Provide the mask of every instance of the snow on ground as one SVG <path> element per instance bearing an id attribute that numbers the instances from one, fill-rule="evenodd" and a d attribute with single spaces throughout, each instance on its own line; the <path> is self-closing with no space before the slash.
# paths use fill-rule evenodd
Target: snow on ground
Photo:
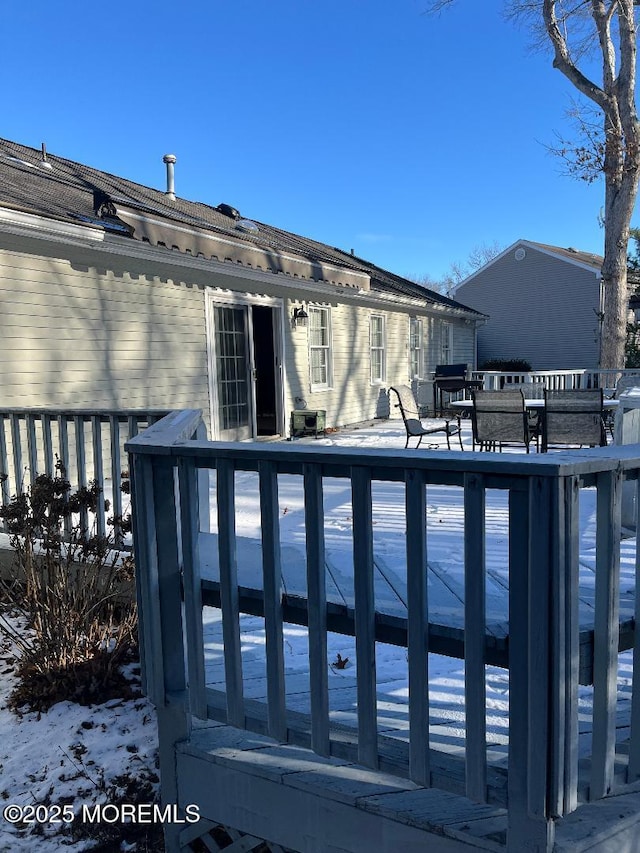
<path id="1" fill-rule="evenodd" d="M 53 818 L 50 822 L 13 825 L 0 816 L 0 853 L 52 853 L 63 850 L 86 851 L 93 845 L 90 839 L 81 837 L 82 831 L 95 829 L 89 822 L 90 813 L 83 813 L 83 806 L 132 801 L 132 795 L 126 786 L 134 779 L 140 789 L 150 791 L 146 802 L 152 802 L 158 785 L 156 720 L 153 706 L 144 698 L 126 700 L 114 699 L 100 705 L 85 707 L 67 701 L 58 703 L 44 713 L 25 713 L 19 716 L 7 707 L 7 701 L 14 684 L 15 650 L 6 638 L 0 638 L 0 811 L 12 805 L 22 807 L 41 805 L 40 811 L 27 816 L 31 819 Z M 135 682 L 137 667 L 131 666 L 128 673 Z M 133 840 L 131 846 L 122 846 L 123 850 L 136 850 Z"/>

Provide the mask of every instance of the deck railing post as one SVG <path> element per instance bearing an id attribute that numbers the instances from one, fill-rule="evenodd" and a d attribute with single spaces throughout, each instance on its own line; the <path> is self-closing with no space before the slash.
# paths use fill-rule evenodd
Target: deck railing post
<path id="1" fill-rule="evenodd" d="M 551 598 L 550 562 L 552 537 L 549 524 L 551 499 L 550 480 L 539 477 L 529 477 L 521 488 L 511 490 L 509 497 L 509 711 L 508 822 L 507 851 L 513 853 L 528 850 L 544 853 L 552 849 L 554 837 L 554 823 L 549 814 L 548 793 L 551 771 L 551 750 L 549 741 L 551 646 L 550 642 Z M 557 527 L 557 516 L 551 522 Z"/>
<path id="2" fill-rule="evenodd" d="M 179 803 L 174 744 L 187 738 L 190 732 L 190 717 L 187 711 L 187 683 L 185 671 L 179 558 L 178 523 L 175 495 L 175 475 L 172 458 L 166 456 L 154 457 L 134 455 L 131 466 L 134 478 L 136 557 L 136 574 L 138 589 L 139 629 L 143 635 L 142 645 L 147 663 L 145 674 L 149 696 L 156 706 L 158 723 L 160 773 L 162 780 L 162 802 L 164 806 Z M 167 850 L 177 850 L 180 824 L 166 824 L 165 839 Z"/>

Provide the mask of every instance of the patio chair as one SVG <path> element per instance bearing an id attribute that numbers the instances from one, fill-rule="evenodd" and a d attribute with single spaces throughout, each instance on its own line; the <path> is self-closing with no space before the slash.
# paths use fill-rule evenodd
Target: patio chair
<path id="1" fill-rule="evenodd" d="M 534 438 L 530 432 L 528 417 L 525 407 L 524 396 L 521 390 L 492 391 L 486 390 L 472 391 L 473 408 L 472 415 L 473 447 L 478 444 L 481 450 L 502 450 L 503 445 L 523 444 L 528 454 L 530 450 L 529 444 Z"/>
<path id="2" fill-rule="evenodd" d="M 606 446 L 606 440 L 602 389 L 585 390 L 549 390 L 545 392 L 545 403 L 542 427 L 542 452 L 547 452 L 550 445 L 569 446 Z"/>
<path id="3" fill-rule="evenodd" d="M 399 386 L 388 389 L 396 395 L 398 401 L 394 406 L 400 409 L 406 432 L 406 439 L 405 448 L 408 448 L 410 438 L 415 437 L 419 439 L 414 450 L 419 447 L 424 436 L 440 432 L 446 432 L 447 449 L 451 449 L 450 442 L 451 435 L 458 435 L 461 450 L 463 449 L 459 416 L 452 413 L 443 414 L 440 420 L 444 420 L 444 424 L 435 426 L 424 426 L 421 420 L 421 412 L 412 390 L 409 386 Z M 457 419 L 457 425 L 452 426 L 451 421 Z"/>

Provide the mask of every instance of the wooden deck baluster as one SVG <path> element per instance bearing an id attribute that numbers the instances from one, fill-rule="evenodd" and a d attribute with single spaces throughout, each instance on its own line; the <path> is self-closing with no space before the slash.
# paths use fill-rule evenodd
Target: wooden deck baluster
<path id="1" fill-rule="evenodd" d="M 577 808 L 578 770 L 578 696 L 580 652 L 579 645 L 579 479 L 573 475 L 556 481 L 552 487 L 551 517 L 558 515 L 557 537 L 552 542 L 551 565 L 551 587 L 554 592 L 552 604 L 552 636 L 553 650 L 551 664 L 551 724 L 550 734 L 553 753 L 552 766 L 557 769 L 550 777 L 549 812 L 556 817 L 568 814 Z"/>
<path id="2" fill-rule="evenodd" d="M 0 486 L 3 504 L 8 504 L 10 500 L 11 494 L 7 448 L 7 444 L 5 428 L 6 422 L 6 416 L 0 414 L 0 474 L 5 475 Z"/>
<path id="3" fill-rule="evenodd" d="M 76 454 L 77 480 L 78 488 L 87 487 L 86 449 L 85 444 L 84 423 L 84 419 L 83 415 L 73 416 L 75 434 Z M 80 513 L 80 523 L 83 530 L 88 530 L 88 511 L 83 507 Z"/>
<path id="4" fill-rule="evenodd" d="M 307 594 L 308 598 L 309 675 L 311 714 L 311 747 L 319 755 L 330 755 L 329 731 L 327 620 L 323 498 L 321 469 L 315 465 L 303 465 L 305 513 Z"/>
<path id="5" fill-rule="evenodd" d="M 98 414 L 91 417 L 92 446 L 93 456 L 93 479 L 99 490 L 96 509 L 96 530 L 99 535 L 105 535 L 106 531 L 106 524 L 104 506 L 104 467 L 103 462 L 101 417 Z"/>
<path id="6" fill-rule="evenodd" d="M 25 423 L 27 442 L 27 451 L 30 483 L 33 484 L 38 474 L 43 472 L 39 470 L 37 451 L 36 426 L 35 427 L 36 418 L 32 413 L 25 415 Z"/>
<path id="7" fill-rule="evenodd" d="M 631 783 L 637 781 L 640 777 L 640 631 L 636 630 L 636 635 L 633 650 L 633 672 L 632 695 L 631 724 L 631 733 L 629 751 L 629 759 L 627 781 Z M 636 539 L 635 562 L 635 586 L 636 592 L 640 589 L 640 548 L 638 548 L 638 541 L 640 534 L 640 478 L 636 481 L 635 500 L 636 523 L 635 530 Z M 636 594 L 635 599 L 635 625 L 640 627 L 640 597 Z"/>
<path id="8" fill-rule="evenodd" d="M 53 448 L 52 433 L 52 416 L 48 414 L 42 414 L 40 419 L 43 438 L 44 472 L 47 476 L 53 477 L 55 472 L 54 469 Z"/>
<path id="9" fill-rule="evenodd" d="M 286 701 L 284 667 L 281 558 L 280 553 L 279 511 L 277 477 L 275 466 L 272 462 L 259 462 L 259 478 L 262 544 L 266 652 L 268 716 L 268 729 L 271 736 L 277 739 L 286 740 L 287 723 L 286 718 Z"/>
<path id="10" fill-rule="evenodd" d="M 15 484 L 15 491 L 17 495 L 24 489 L 24 473 L 22 455 L 22 443 L 20 425 L 20 417 L 16 414 L 10 414 L 12 452 Z"/>
<path id="11" fill-rule="evenodd" d="M 180 523 L 183 576 L 185 627 L 189 691 L 189 704 L 191 713 L 201 719 L 207 719 L 207 711 L 205 685 L 203 623 L 202 610 L 202 590 L 198 542 L 199 538 L 199 496 L 197 486 L 197 474 L 193 459 L 181 457 L 178 461 L 178 473 L 180 488 Z M 202 499 L 208 501 L 208 495 L 204 495 Z"/>
<path id="12" fill-rule="evenodd" d="M 70 452 L 69 449 L 68 424 L 68 420 L 66 415 L 64 413 L 57 415 L 58 435 L 58 456 L 61 467 L 60 475 L 69 479 Z M 71 526 L 70 518 L 65 517 L 63 523 L 63 529 L 65 537 L 68 537 Z M 142 647 L 141 649 L 141 661 L 142 659 Z"/>
<path id="13" fill-rule="evenodd" d="M 216 463 L 217 467 L 216 493 L 217 497 L 218 541 L 218 548 L 220 572 L 220 589 L 223 631 L 226 701 L 227 703 L 227 719 L 230 725 L 243 727 L 245 718 L 239 614 L 239 599 L 236 552 L 234 465 L 232 460 L 219 458 Z"/>
<path id="14" fill-rule="evenodd" d="M 122 515 L 123 510 L 122 501 L 122 477 L 121 454 L 120 423 L 119 419 L 117 415 L 110 415 L 109 420 L 112 492 L 112 508 L 114 519 L 119 519 Z M 114 538 L 116 547 L 123 545 L 123 537 L 120 525 L 116 521 L 114 524 Z"/>
<path id="15" fill-rule="evenodd" d="M 465 748 L 466 760 L 465 769 L 467 797 L 478 802 L 486 802 L 487 784 L 486 702 L 485 659 L 486 612 L 485 519 L 485 489 L 482 475 L 466 474 L 464 490 L 464 558 L 465 612 L 464 617 L 465 635 Z"/>
<path id="16" fill-rule="evenodd" d="M 361 764 L 375 769 L 378 765 L 377 712 L 375 644 L 375 606 L 374 593 L 371 474 L 369 469 L 362 467 L 353 467 L 351 473 L 352 491 L 354 583 L 357 678 L 358 746 L 358 759 Z"/>
<path id="17" fill-rule="evenodd" d="M 604 472 L 597 475 L 597 511 L 594 649 L 593 734 L 590 799 L 599 799 L 606 796 L 612 789 L 615 758 L 619 616 L 621 489 L 621 472 Z"/>
<path id="18" fill-rule="evenodd" d="M 426 486 L 424 472 L 409 470 L 405 474 L 407 598 L 407 628 L 409 695 L 409 774 L 412 781 L 430 787 L 429 728 L 428 637 L 427 556 L 426 517 Z"/>

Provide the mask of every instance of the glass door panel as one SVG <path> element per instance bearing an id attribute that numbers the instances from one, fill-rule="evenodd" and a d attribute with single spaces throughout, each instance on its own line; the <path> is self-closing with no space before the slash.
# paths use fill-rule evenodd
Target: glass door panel
<path id="1" fill-rule="evenodd" d="M 248 342 L 248 320 L 246 308 L 216 306 L 214 310 L 215 324 L 215 355 L 219 432 L 221 440 L 237 440 L 251 438 L 253 434 L 251 403 L 250 368 L 250 356 Z"/>

